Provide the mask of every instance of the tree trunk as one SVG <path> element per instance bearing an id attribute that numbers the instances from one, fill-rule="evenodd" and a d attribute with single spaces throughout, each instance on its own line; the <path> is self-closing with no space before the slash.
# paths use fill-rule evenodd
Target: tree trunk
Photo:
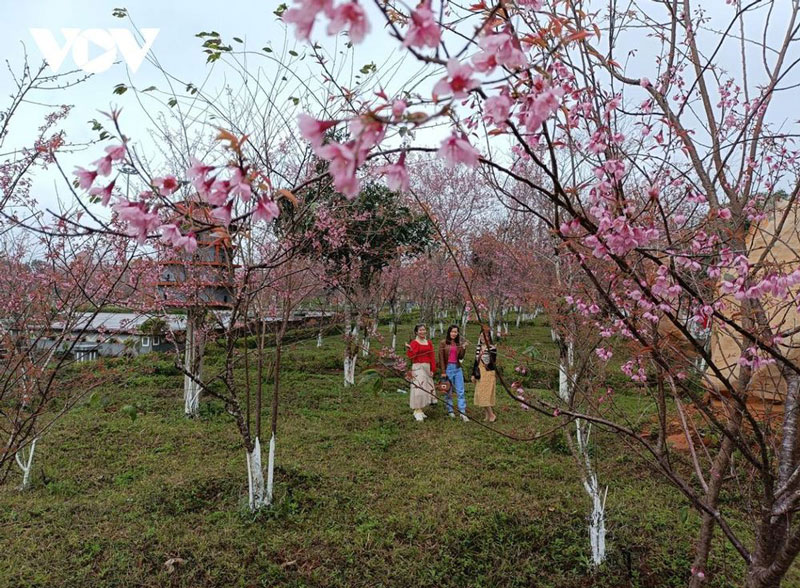
<path id="1" fill-rule="evenodd" d="M 323 333 L 321 327 L 318 333 L 317 340 L 316 344 L 317 348 L 321 348 L 323 345 Z"/>
<path id="2" fill-rule="evenodd" d="M 714 528 L 716 522 L 713 516 L 704 512 L 699 536 L 696 546 L 696 552 L 692 567 L 692 574 L 689 584 L 689 588 L 700 588 L 706 584 L 707 580 L 706 572 L 708 559 L 710 552 Z M 708 490 L 705 494 L 705 503 L 712 509 L 716 509 L 724 475 L 729 465 L 733 447 L 730 437 L 726 436 L 722 440 L 720 450 L 712 466 L 708 482 Z M 735 409 L 731 418 L 730 430 L 733 437 L 736 435 L 741 423 L 742 413 Z"/>
<path id="3" fill-rule="evenodd" d="M 185 416 L 192 418 L 199 416 L 199 400 L 201 387 L 199 382 L 202 378 L 203 342 L 201 310 L 191 309 L 187 316 L 186 336 L 184 360 L 184 368 L 186 373 L 184 377 L 184 410 Z"/>
<path id="4" fill-rule="evenodd" d="M 27 448 L 22 448 L 16 452 L 15 457 L 16 462 L 22 471 L 22 481 L 20 487 L 21 491 L 27 490 L 30 486 L 30 477 L 36 445 L 38 438 L 34 437 L 30 444 Z"/>
<path id="5" fill-rule="evenodd" d="M 358 323 L 361 317 L 357 316 L 355 324 L 352 323 L 352 316 L 348 305 L 345 312 L 345 340 L 343 364 L 344 378 L 344 386 L 347 387 L 355 385 L 355 367 L 357 356 Z"/>
<path id="6" fill-rule="evenodd" d="M 584 471 L 583 476 L 583 485 L 592 502 L 592 508 L 589 525 L 589 534 L 593 565 L 598 566 L 606 560 L 605 500 L 607 495 L 608 486 L 603 491 L 599 486 L 597 476 L 590 459 L 588 443 L 591 431 L 591 424 L 585 424 L 579 418 L 576 422 L 576 432 L 578 459 L 582 461 Z"/>
<path id="7" fill-rule="evenodd" d="M 605 499 L 608 487 L 601 489 L 589 455 L 589 442 L 591 427 L 579 419 L 575 421 L 577 446 L 570 444 L 579 466 L 584 487 L 592 503 L 589 527 L 588 526 L 593 565 L 598 566 L 606 559 L 605 524 Z M 572 341 L 565 343 L 554 330 L 550 333 L 559 344 L 559 398 L 569 406 L 572 401 L 573 393 L 574 345 Z"/>
<path id="8" fill-rule="evenodd" d="M 792 492 L 790 483 L 791 477 L 800 464 L 800 446 L 800 435 L 798 431 L 800 424 L 800 378 L 794 373 L 784 369 L 784 376 L 787 386 L 782 427 L 781 443 L 778 452 L 779 458 L 778 473 L 776 481 L 777 487 L 784 490 L 768 511 L 761 518 L 751 561 L 747 571 L 746 584 L 747 588 L 762 588 L 778 586 L 800 550 L 800 542 L 796 539 L 792 540 L 791 514 L 773 514 L 790 510 Z"/>

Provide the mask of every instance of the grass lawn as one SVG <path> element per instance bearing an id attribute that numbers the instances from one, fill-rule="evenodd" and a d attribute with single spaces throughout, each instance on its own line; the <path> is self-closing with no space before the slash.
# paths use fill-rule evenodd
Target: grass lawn
<path id="1" fill-rule="evenodd" d="M 596 571 L 590 566 L 587 524 L 589 502 L 562 434 L 536 442 L 513 441 L 477 425 L 448 419 L 440 403 L 423 424 L 413 421 L 406 396 L 396 391 L 401 382 L 387 379 L 379 391 L 368 381 L 351 390 L 341 388 L 341 342 L 330 336 L 318 350 L 313 339 L 292 344 L 286 351 L 277 453 L 276 500 L 272 508 L 254 517 L 246 510 L 247 482 L 244 451 L 232 419 L 217 401 L 202 399 L 202 418 L 191 422 L 182 417 L 182 379 L 167 355 L 106 362 L 120 372 L 122 384 L 77 407 L 38 444 L 32 490 L 21 494 L 13 488 L 19 481 L 12 478 L 0 494 L 0 586 L 339 586 L 344 587 L 413 586 L 665 587 L 686 585 L 698 519 L 675 490 L 632 458 L 620 440 L 597 431 L 594 448 L 600 482 L 610 485 L 607 502 L 608 562 Z M 551 427 L 555 421 L 522 410 L 498 390 L 498 428 L 522 438 Z M 718 537 L 715 543 L 711 587 L 741 585 L 742 567 L 737 554 Z M 545 357 L 554 353 L 546 325 L 515 328 L 506 343 L 520 349 L 535 345 Z M 616 401 L 632 414 L 648 410 L 646 401 L 632 392 L 618 394 Z M 553 368 L 544 364 L 537 373 L 544 385 L 556 377 Z M 135 421 L 119 409 L 128 403 L 139 407 Z M 800 585 L 796 568 L 785 586 Z M 472 387 L 468 384 L 467 401 L 472 405 Z"/>

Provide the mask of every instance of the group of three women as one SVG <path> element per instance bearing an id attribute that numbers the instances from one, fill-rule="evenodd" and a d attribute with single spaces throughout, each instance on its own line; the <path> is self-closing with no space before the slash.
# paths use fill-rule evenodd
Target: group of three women
<path id="1" fill-rule="evenodd" d="M 410 406 L 417 421 L 423 421 L 426 417 L 424 408 L 439 401 L 433 378 L 436 373 L 437 355 L 434 351 L 433 342 L 427 339 L 427 331 L 425 325 L 419 324 L 414 327 L 414 337 L 406 346 L 406 353 L 412 363 Z M 463 371 L 461 365 L 465 355 L 468 343 L 460 337 L 459 326 L 451 325 L 447 330 L 446 337 L 440 342 L 438 350 L 438 364 L 441 370 L 441 380 L 449 385 L 449 391 L 444 394 L 447 411 L 451 418 L 455 418 L 452 395 L 455 391 L 457 398 L 457 409 L 463 421 L 468 422 Z M 497 351 L 495 346 L 491 344 L 491 338 L 487 327 L 482 332 L 476 348 L 471 380 L 476 384 L 474 400 L 475 405 L 485 409 L 485 420 L 493 422 L 497 419 L 493 410 L 496 394 L 495 364 Z"/>

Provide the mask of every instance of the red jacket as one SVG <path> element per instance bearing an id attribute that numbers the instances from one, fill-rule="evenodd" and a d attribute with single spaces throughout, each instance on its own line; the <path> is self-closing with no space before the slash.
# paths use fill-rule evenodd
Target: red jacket
<path id="1" fill-rule="evenodd" d="M 434 350 L 432 342 L 429 340 L 426 345 L 422 345 L 415 339 L 410 342 L 410 347 L 406 352 L 407 357 L 411 358 L 412 364 L 421 363 L 430 363 L 432 373 L 435 373 L 435 367 L 436 367 Z"/>

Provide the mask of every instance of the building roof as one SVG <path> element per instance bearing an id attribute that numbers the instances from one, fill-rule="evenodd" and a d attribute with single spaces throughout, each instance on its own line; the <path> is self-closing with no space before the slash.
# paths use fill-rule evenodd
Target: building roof
<path id="1" fill-rule="evenodd" d="M 184 331 L 186 327 L 186 316 L 173 314 L 165 315 L 150 315 L 131 312 L 100 312 L 93 316 L 93 313 L 85 313 L 75 321 L 72 331 L 101 331 L 120 333 L 141 333 L 140 327 L 150 318 L 158 318 L 165 321 L 169 331 Z M 59 324 L 54 324 L 54 328 L 60 328 Z"/>

